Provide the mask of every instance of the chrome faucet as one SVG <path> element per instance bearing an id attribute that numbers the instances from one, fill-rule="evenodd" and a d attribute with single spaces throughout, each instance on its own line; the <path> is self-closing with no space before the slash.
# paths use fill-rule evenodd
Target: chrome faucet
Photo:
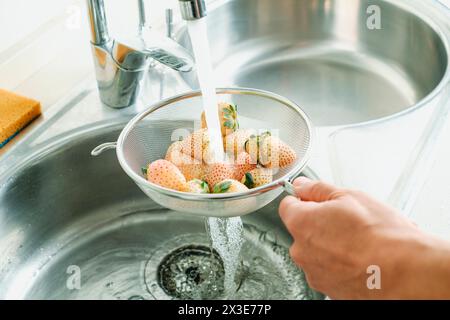
<path id="1" fill-rule="evenodd" d="M 192 70 L 194 65 L 193 59 L 189 52 L 174 41 L 168 37 L 164 37 L 157 34 L 148 27 L 144 0 L 138 0 L 139 16 L 139 28 L 136 35 L 123 40 L 113 39 L 109 34 L 104 4 L 104 0 L 87 0 L 92 38 L 91 43 L 99 92 L 102 102 L 113 108 L 123 108 L 134 104 L 139 94 L 139 90 L 145 80 L 144 76 L 152 66 L 152 61 L 156 61 L 177 71 L 188 72 Z M 188 20 L 198 19 L 205 16 L 206 12 L 204 0 L 179 0 L 183 19 Z M 171 12 L 167 13 L 166 20 L 171 20 Z M 171 32 L 169 24 L 168 31 L 169 37 Z"/>

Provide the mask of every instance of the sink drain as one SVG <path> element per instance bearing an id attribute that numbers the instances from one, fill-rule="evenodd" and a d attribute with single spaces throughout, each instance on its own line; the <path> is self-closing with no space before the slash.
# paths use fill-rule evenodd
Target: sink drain
<path id="1" fill-rule="evenodd" d="M 208 241 L 204 234 L 188 234 L 172 239 L 162 244 L 152 255 L 145 265 L 144 270 L 144 284 L 148 292 L 156 299 L 220 299 L 224 292 L 224 278 L 225 274 L 222 259 L 218 253 L 207 245 Z"/>
<path id="2" fill-rule="evenodd" d="M 162 243 L 151 255 L 147 261 L 142 265 L 144 288 L 156 300 L 178 299 L 227 299 L 224 290 L 224 268 L 222 260 L 217 252 L 210 250 L 207 234 L 184 234 Z M 288 250 L 283 246 L 278 245 L 274 236 L 250 225 L 245 225 L 245 240 L 241 253 L 241 260 L 235 275 L 235 281 L 238 289 L 232 298 L 239 300 L 251 299 L 256 300 L 284 300 L 297 299 L 301 300 L 322 299 L 321 295 L 308 287 L 304 274 L 295 265 L 290 258 Z"/>
<path id="3" fill-rule="evenodd" d="M 169 296 L 180 299 L 212 299 L 217 298 L 223 293 L 224 273 L 224 269 L 222 261 L 218 253 L 205 246 L 199 245 L 189 245 L 177 249 L 165 257 L 158 267 L 158 284 Z"/>

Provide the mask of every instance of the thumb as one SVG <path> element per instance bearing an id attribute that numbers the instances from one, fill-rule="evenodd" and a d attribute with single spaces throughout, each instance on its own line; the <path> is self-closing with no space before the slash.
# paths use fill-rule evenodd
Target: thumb
<path id="1" fill-rule="evenodd" d="M 334 186 L 325 183 L 320 181 L 314 181 L 309 179 L 305 177 L 301 177 L 296 179 L 293 184 L 300 199 L 304 201 L 321 202 L 332 200 L 339 198 L 342 194 L 341 190 Z"/>

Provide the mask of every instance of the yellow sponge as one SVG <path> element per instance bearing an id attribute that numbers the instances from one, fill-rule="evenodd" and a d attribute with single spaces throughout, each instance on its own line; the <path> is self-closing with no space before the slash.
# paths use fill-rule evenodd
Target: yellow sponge
<path id="1" fill-rule="evenodd" d="M 23 97 L 7 91 L 0 89 L 0 148 L 4 146 L 8 142 L 25 127 L 41 114 L 40 102 L 27 98 Z"/>

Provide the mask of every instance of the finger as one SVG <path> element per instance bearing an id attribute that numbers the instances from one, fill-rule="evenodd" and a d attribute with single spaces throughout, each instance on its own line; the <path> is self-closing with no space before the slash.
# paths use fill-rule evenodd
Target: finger
<path id="1" fill-rule="evenodd" d="M 293 196 L 286 196 L 281 202 L 279 208 L 279 212 L 282 217 L 282 218 L 292 214 L 293 215 L 299 215 L 299 214 L 311 211 L 314 207 L 314 203 L 310 203 L 301 201 L 300 199 Z"/>
<path id="2" fill-rule="evenodd" d="M 300 186 L 303 183 L 308 181 L 312 181 L 312 180 L 306 177 L 302 176 L 297 178 L 293 181 L 293 185 L 296 187 Z"/>
<path id="3" fill-rule="evenodd" d="M 287 213 L 287 211 L 288 207 L 296 205 L 300 200 L 297 198 L 293 196 L 286 196 L 281 202 L 279 207 L 279 211 L 280 215 Z"/>
<path id="4" fill-rule="evenodd" d="M 316 208 L 318 204 L 312 203 L 304 202 L 295 197 L 291 196 L 286 196 L 281 202 L 279 208 L 279 213 L 282 220 L 288 230 L 292 235 L 296 230 L 300 228 L 306 216 L 312 213 Z"/>
<path id="5" fill-rule="evenodd" d="M 301 201 L 293 196 L 286 196 L 281 202 L 279 208 L 279 214 L 283 222 L 288 230 L 291 234 L 296 229 L 295 225 L 296 219 L 300 219 L 299 216 L 301 213 L 301 208 L 299 205 Z"/>
<path id="6" fill-rule="evenodd" d="M 309 179 L 305 177 L 301 177 L 296 179 L 293 184 L 300 199 L 307 201 L 319 202 L 323 202 L 335 199 L 339 197 L 342 193 L 337 187 L 330 185 L 320 181 L 314 181 Z"/>

